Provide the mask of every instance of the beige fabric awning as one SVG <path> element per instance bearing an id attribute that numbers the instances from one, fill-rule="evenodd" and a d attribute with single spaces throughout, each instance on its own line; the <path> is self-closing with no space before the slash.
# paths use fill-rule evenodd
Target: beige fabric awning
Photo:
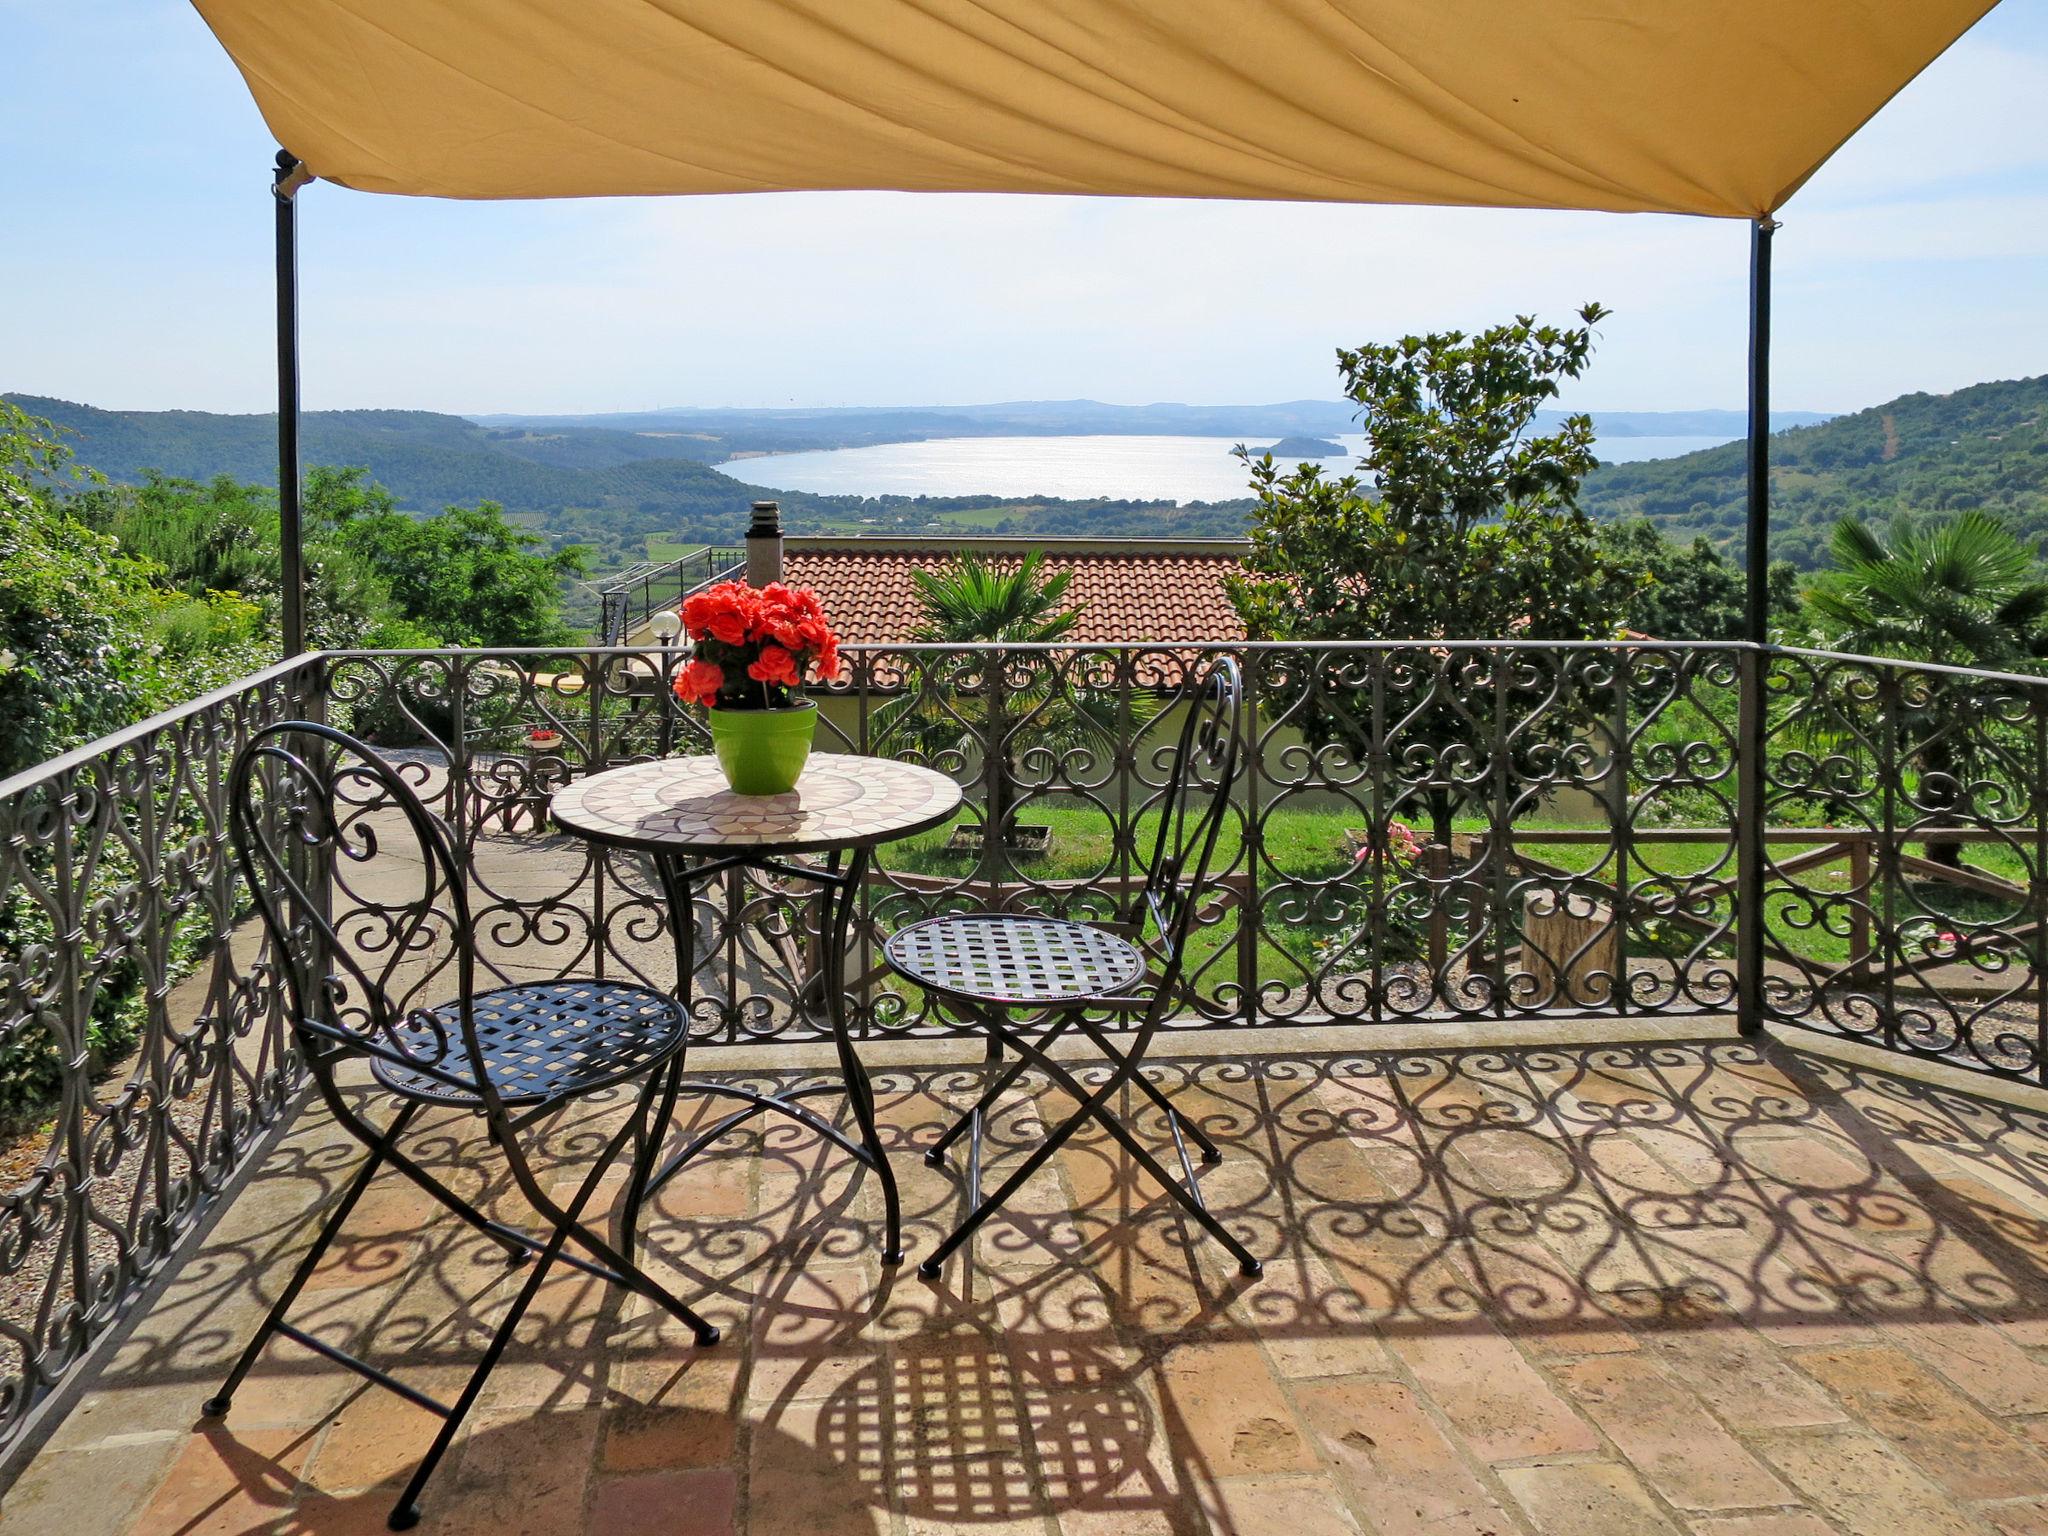
<path id="1" fill-rule="evenodd" d="M 1753 217 L 1775 210 L 1847 138 L 1996 0 L 290 0 L 193 0 L 239 66 L 276 138 L 320 177 L 366 191 L 476 199 L 827 189 L 1005 191 L 1575 208 Z"/>

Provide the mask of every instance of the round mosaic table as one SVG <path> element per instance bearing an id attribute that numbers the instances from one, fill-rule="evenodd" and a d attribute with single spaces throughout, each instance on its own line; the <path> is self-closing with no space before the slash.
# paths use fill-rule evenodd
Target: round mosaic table
<path id="1" fill-rule="evenodd" d="M 799 1120 L 876 1172 L 885 1198 L 885 1262 L 901 1260 L 900 1203 L 895 1180 L 876 1128 L 872 1090 L 851 1038 L 844 991 L 848 935 L 873 848 L 941 824 L 960 808 L 962 793 L 952 778 L 913 765 L 854 755 L 814 754 L 791 792 L 774 797 L 734 794 L 713 756 L 670 758 L 622 766 L 573 782 L 552 795 L 550 817 L 561 830 L 598 844 L 650 854 L 663 887 L 676 954 L 678 995 L 688 1009 L 693 966 L 692 886 L 732 870 L 754 869 L 819 887 L 823 952 L 818 974 L 799 985 L 798 994 L 817 998 L 829 1019 L 844 1081 L 770 1094 L 732 1084 L 693 1080 L 671 1083 L 659 1124 L 668 1125 L 676 1092 L 690 1090 L 741 1100 L 743 1107 L 714 1122 L 667 1161 L 632 1198 L 642 1202 L 701 1151 L 745 1119 L 770 1110 Z M 800 1100 L 840 1090 L 847 1094 L 859 1134 L 852 1138 Z M 819 855 L 823 862 L 790 863 L 791 855 Z"/>
<path id="2" fill-rule="evenodd" d="M 945 822 L 961 806 L 961 790 L 952 779 L 927 769 L 886 759 L 819 753 L 810 759 L 792 792 L 774 796 L 744 796 L 729 790 L 716 759 L 705 755 L 628 764 L 575 782 L 553 794 L 551 817 L 564 830 L 586 839 L 653 852 L 697 855 L 803 853 L 872 848 Z"/>

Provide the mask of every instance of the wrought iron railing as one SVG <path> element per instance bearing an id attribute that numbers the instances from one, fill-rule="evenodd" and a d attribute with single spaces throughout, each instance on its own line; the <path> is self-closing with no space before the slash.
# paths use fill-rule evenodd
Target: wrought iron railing
<path id="1" fill-rule="evenodd" d="M 317 712 L 318 664 L 286 663 L 0 784 L 0 1099 L 9 1136 L 43 1135 L 43 1151 L 0 1195 L 0 1450 L 15 1436 L 31 1406 L 67 1375 L 230 1179 L 264 1129 L 277 1120 L 298 1077 L 294 1045 L 277 1009 L 272 981 L 224 841 L 227 768 L 242 740 L 266 723 Z"/>
<path id="2" fill-rule="evenodd" d="M 671 561 L 638 563 L 608 580 L 599 592 L 599 641 L 608 646 L 625 645 L 648 620 L 665 609 L 673 610 L 691 592 L 738 575 L 745 569 L 745 551 L 739 547 L 708 546 Z"/>
<path id="3" fill-rule="evenodd" d="M 1183 1028 L 1721 1013 L 1824 1031 L 2010 1078 L 2048 1082 L 2048 681 L 1737 644 L 1239 646 L 1252 770 L 1242 777 L 1227 835 L 1225 893 L 1204 916 L 1177 1022 Z M 469 854 L 483 967 L 675 980 L 659 886 L 636 859 L 551 834 L 545 799 L 555 784 L 627 760 L 702 747 L 703 724 L 667 691 L 675 651 L 590 648 L 527 652 L 340 653 L 305 658 L 0 785 L 0 1068 L 18 1103 L 43 1089 L 48 1144 L 28 1176 L 0 1197 L 0 1443 L 163 1260 L 284 1103 L 295 1073 L 262 954 L 220 842 L 227 764 L 254 724 L 299 713 L 368 735 L 400 763 Z M 881 936 L 930 911 L 989 904 L 1109 919 L 1142 879 L 1148 815 L 1168 771 L 1174 684 L 1206 647 L 904 647 L 848 647 L 846 677 L 821 694 L 820 749 L 905 756 L 958 776 L 968 793 L 957 823 L 881 851 L 862 906 L 850 983 L 856 1027 L 868 1038 L 937 1033 L 949 1026 L 875 963 Z M 693 994 L 703 1043 L 814 1038 L 820 1030 L 798 993 L 815 935 L 810 907 L 778 886 L 732 881 L 700 899 Z"/>

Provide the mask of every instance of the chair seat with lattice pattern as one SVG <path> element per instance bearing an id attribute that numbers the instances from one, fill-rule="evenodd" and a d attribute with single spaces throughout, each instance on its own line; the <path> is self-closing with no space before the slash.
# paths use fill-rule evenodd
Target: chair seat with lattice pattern
<path id="1" fill-rule="evenodd" d="M 929 919 L 900 929 L 885 942 L 886 959 L 898 972 L 926 989 L 960 1001 L 1006 1007 L 1070 1006 L 1097 1000 L 1130 1000 L 1129 992 L 1146 973 L 1145 955 L 1136 945 L 1104 929 L 1068 920 L 1034 915 L 956 914 Z"/>
<path id="2" fill-rule="evenodd" d="M 471 1014 L 489 1078 L 507 1106 L 529 1105 L 585 1093 L 644 1074 L 669 1058 L 682 1044 L 688 1024 L 675 999 L 648 988 L 610 981 L 566 980 L 510 986 L 476 994 Z M 474 1107 L 481 1101 L 476 1089 L 443 1080 L 447 1076 L 469 1081 L 473 1067 L 462 1041 L 459 1003 L 451 1002 L 429 1010 L 393 1033 L 414 1060 L 434 1067 L 442 1076 L 412 1069 L 384 1057 L 372 1058 L 372 1072 L 380 1083 L 396 1094 L 431 1103 Z"/>

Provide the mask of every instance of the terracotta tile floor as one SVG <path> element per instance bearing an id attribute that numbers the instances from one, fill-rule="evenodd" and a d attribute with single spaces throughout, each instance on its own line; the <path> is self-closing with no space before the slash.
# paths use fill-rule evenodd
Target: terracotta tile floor
<path id="1" fill-rule="evenodd" d="M 1797 1536 L 2048 1531 L 2048 1117 L 1787 1045 L 1716 1041 L 1175 1060 L 1157 1077 L 1226 1147 L 1204 1178 L 1211 1202 L 1268 1262 L 1250 1283 L 1096 1136 L 1076 1140 L 938 1284 L 877 1265 L 878 1194 L 808 1133 L 774 1123 L 734 1137 L 663 1192 L 648 1237 L 674 1285 L 728 1328 L 725 1344 L 701 1351 L 634 1301 L 574 1274 L 554 1279 L 425 1502 L 424 1531 L 643 1533 L 1185 1533 Z M 273 1153 L 7 1497 L 6 1533 L 375 1532 L 432 1421 L 297 1347 L 275 1344 L 221 1426 L 195 1415 L 356 1154 L 314 1110 Z M 442 1394 L 451 1393 L 509 1291 L 503 1264 L 401 1182 L 385 1182 L 303 1301 L 299 1321 Z M 975 1069 L 892 1067 L 878 1074 L 917 1257 L 959 1210 L 959 1177 L 915 1156 L 978 1081 Z M 412 1138 L 424 1160 L 482 1170 L 472 1122 L 454 1118 Z M 1019 1091 L 995 1126 L 1010 1157 L 1056 1106 Z M 547 1147 L 567 1179 L 607 1103 L 553 1128 Z"/>

